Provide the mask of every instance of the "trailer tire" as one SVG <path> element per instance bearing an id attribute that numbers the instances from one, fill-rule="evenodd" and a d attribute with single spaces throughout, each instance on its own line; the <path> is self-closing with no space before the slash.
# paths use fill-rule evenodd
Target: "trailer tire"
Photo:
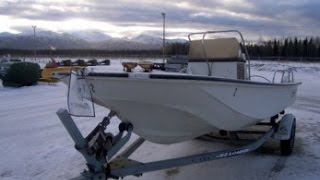
<path id="1" fill-rule="evenodd" d="M 292 154 L 294 145 L 295 138 L 296 122 L 296 121 L 295 118 L 292 124 L 292 127 L 290 137 L 288 140 L 282 140 L 280 141 L 280 145 L 281 155 L 284 156 L 288 156 Z"/>

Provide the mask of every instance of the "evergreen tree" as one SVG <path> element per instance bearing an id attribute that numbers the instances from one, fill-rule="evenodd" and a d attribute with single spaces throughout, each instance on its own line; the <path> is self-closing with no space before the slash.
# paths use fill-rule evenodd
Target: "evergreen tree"
<path id="1" fill-rule="evenodd" d="M 275 56 L 279 56 L 279 47 L 278 42 L 275 38 L 273 42 L 273 48 L 272 46 L 273 50 L 273 54 L 271 55 Z"/>
<path id="2" fill-rule="evenodd" d="M 283 57 L 287 57 L 288 55 L 288 39 L 286 38 L 283 45 L 281 49 L 282 49 L 281 56 Z"/>
<path id="3" fill-rule="evenodd" d="M 299 45 L 297 37 L 295 37 L 294 42 L 294 52 L 293 56 L 297 57 L 300 56 L 299 49 Z"/>

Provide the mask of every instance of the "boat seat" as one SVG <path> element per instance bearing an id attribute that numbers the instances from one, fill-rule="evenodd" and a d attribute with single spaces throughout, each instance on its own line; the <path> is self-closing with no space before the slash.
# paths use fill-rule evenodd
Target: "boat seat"
<path id="1" fill-rule="evenodd" d="M 235 38 L 218 38 L 216 39 L 205 39 L 204 42 L 204 46 L 203 48 L 202 41 L 203 40 L 194 40 L 190 42 L 189 52 L 188 59 L 189 57 L 189 62 L 202 62 L 207 61 L 228 62 L 232 62 L 237 61 L 244 62 L 244 60 L 241 55 L 241 48 L 239 43 L 237 39 Z M 204 54 L 203 49 L 204 48 L 206 54 Z"/>
<path id="2" fill-rule="evenodd" d="M 188 57 L 189 59 L 188 64 L 188 68 L 191 70 L 192 74 L 201 75 L 219 76 L 220 77 L 235 79 L 245 79 L 246 75 L 245 68 L 245 56 L 243 56 L 240 44 L 236 38 L 218 38 L 214 39 L 205 39 L 202 45 L 202 40 L 195 40 L 190 42 L 189 53 Z M 207 62 L 210 62 L 210 66 L 208 66 Z"/>

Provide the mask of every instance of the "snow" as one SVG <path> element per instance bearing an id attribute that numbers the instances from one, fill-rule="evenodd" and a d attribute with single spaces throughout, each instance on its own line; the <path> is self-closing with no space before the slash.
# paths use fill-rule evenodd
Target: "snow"
<path id="1" fill-rule="evenodd" d="M 112 39 L 112 37 L 108 35 L 98 31 L 93 31 L 93 30 L 91 31 L 79 31 L 71 32 L 72 35 L 73 33 L 73 35 L 85 40 L 89 42 L 95 42 L 104 41 Z"/>
<path id="2" fill-rule="evenodd" d="M 38 180 L 47 179 L 68 179 L 78 176 L 85 167 L 85 162 L 82 156 L 74 148 L 74 144 L 56 115 L 56 111 L 60 108 L 66 108 L 67 87 L 63 83 L 53 84 L 42 84 L 36 86 L 26 87 L 16 89 L 0 87 L 0 180 L 27 179 L 34 179 Z M 272 79 L 273 71 L 293 66 L 296 70 L 295 75 L 296 81 L 301 81 L 296 102 L 285 112 L 294 114 L 297 119 L 297 132 L 294 153 L 288 157 L 281 157 L 278 142 L 271 141 L 255 152 L 236 157 L 181 167 L 174 168 L 148 173 L 139 178 L 129 176 L 124 179 L 289 179 L 319 179 L 320 170 L 320 136 L 319 132 L 320 124 L 320 64 L 312 63 L 304 63 L 252 61 L 252 74 L 260 74 Z M 162 145 L 146 142 L 133 154 L 131 158 L 144 162 L 164 159 L 230 148 L 230 145 L 214 143 L 201 140 L 192 140 L 181 143 L 168 145 Z M 96 118 L 75 118 L 77 124 L 85 136 L 103 117 L 107 115 L 108 110 L 96 105 Z M 119 120 L 115 118 L 111 120 L 110 131 L 116 134 Z M 120 61 L 112 61 L 110 69 L 116 69 L 121 68 Z M 132 141 L 138 137 L 133 136 Z"/>

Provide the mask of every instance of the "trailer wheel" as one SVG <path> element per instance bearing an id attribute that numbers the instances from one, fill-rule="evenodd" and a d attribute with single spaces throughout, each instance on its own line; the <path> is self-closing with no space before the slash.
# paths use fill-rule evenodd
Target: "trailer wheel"
<path id="1" fill-rule="evenodd" d="M 294 145 L 295 137 L 296 122 L 294 118 L 293 124 L 292 122 L 292 127 L 290 137 L 288 140 L 282 140 L 280 141 L 280 145 L 281 155 L 286 156 L 288 156 L 292 154 Z"/>

